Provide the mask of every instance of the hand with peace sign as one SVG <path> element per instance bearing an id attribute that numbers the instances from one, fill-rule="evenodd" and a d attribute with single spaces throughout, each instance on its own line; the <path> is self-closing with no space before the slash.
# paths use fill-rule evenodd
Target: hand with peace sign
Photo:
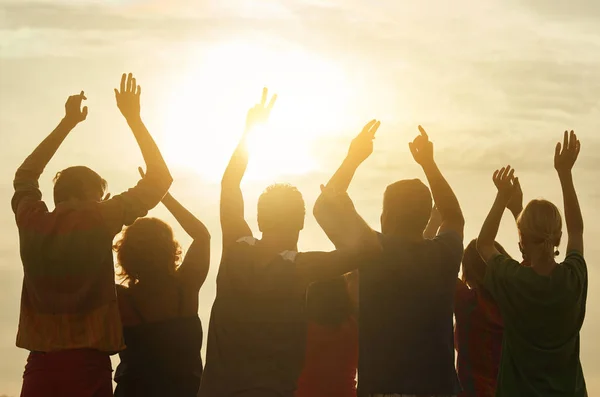
<path id="1" fill-rule="evenodd" d="M 246 132 L 259 125 L 263 124 L 267 122 L 271 111 L 277 99 L 277 94 L 273 95 L 267 105 L 268 88 L 263 88 L 261 101 L 249 110 L 247 114 L 246 123 Z"/>
<path id="2" fill-rule="evenodd" d="M 361 132 L 352 140 L 347 157 L 350 160 L 356 164 L 360 164 L 372 154 L 373 150 L 373 141 L 375 138 L 375 134 L 380 125 L 380 121 L 374 119 L 365 125 Z"/>
<path id="3" fill-rule="evenodd" d="M 419 125 L 418 127 L 420 134 L 413 141 L 409 143 L 409 147 L 412 155 L 415 160 L 419 165 L 423 166 L 434 162 L 433 149 L 433 143 L 429 141 L 429 139 L 427 134 L 423 127 Z"/>

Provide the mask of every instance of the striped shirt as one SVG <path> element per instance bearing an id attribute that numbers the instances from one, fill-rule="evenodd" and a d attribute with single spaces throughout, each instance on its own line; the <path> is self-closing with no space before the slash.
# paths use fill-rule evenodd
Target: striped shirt
<path id="1" fill-rule="evenodd" d="M 18 332 L 16 346 L 29 350 L 45 352 L 86 348 L 113 353 L 124 349 L 121 323 L 116 299 L 112 243 L 115 236 L 122 228 L 145 214 L 161 200 L 161 192 L 151 179 L 143 178 L 137 186 L 124 193 L 104 202 L 86 201 L 60 203 L 53 211 L 49 211 L 39 189 L 38 180 L 43 170 L 42 161 L 31 155 L 17 171 L 14 182 L 15 193 L 11 202 L 19 232 L 21 258 L 24 271 Z"/>

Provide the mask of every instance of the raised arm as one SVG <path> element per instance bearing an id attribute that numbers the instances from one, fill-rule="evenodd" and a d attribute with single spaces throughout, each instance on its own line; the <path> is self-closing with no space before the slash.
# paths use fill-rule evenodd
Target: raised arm
<path id="1" fill-rule="evenodd" d="M 562 188 L 566 226 L 568 234 L 567 251 L 577 251 L 582 254 L 584 249 L 583 238 L 583 218 L 574 185 L 572 174 L 572 169 L 577 159 L 580 149 L 580 142 L 573 131 L 569 133 L 565 130 L 563 146 L 559 141 L 556 146 L 554 161 L 555 168 L 558 174 Z"/>
<path id="2" fill-rule="evenodd" d="M 423 238 L 428 239 L 432 239 L 436 237 L 439 229 L 441 225 L 442 219 L 440 214 L 435 204 L 432 209 L 429 221 L 423 234 Z"/>
<path id="3" fill-rule="evenodd" d="M 500 253 L 495 246 L 495 241 L 503 214 L 516 188 L 514 180 L 514 169 L 508 166 L 495 171 L 493 175 L 493 180 L 498 190 L 494 203 L 483 225 L 478 237 L 476 245 L 478 251 L 482 259 L 487 263 Z"/>
<path id="4" fill-rule="evenodd" d="M 523 194 L 519 179 L 516 176 L 513 181 L 514 189 L 511 197 L 506 207 L 511 211 L 515 220 L 517 220 L 521 213 L 523 209 Z"/>
<path id="5" fill-rule="evenodd" d="M 141 88 L 131 73 L 129 75 L 123 74 L 121 80 L 120 89 L 115 89 L 116 102 L 119 109 L 129 125 L 141 151 L 147 170 L 145 175 L 136 186 L 126 192 L 101 203 L 102 212 L 111 232 L 118 233 L 124 225 L 130 224 L 138 218 L 146 215 L 148 211 L 156 206 L 162 199 L 168 191 L 173 180 L 158 147 L 142 121 L 140 113 L 140 104 Z"/>
<path id="6" fill-rule="evenodd" d="M 464 218 L 458 201 L 452 189 L 440 171 L 434 159 L 433 143 L 429 141 L 428 136 L 423 128 L 419 126 L 420 134 L 409 145 L 410 150 L 415 160 L 423 169 L 428 180 L 434 201 L 441 217 L 440 233 L 447 231 L 455 231 L 462 239 L 464 230 Z"/>
<path id="7" fill-rule="evenodd" d="M 327 188 L 340 193 L 346 192 L 353 177 L 357 169 L 373 152 L 373 142 L 376 132 L 380 126 L 380 122 L 376 120 L 372 120 L 364 126 L 363 130 L 353 139 L 346 157 L 336 172 L 327 184 Z M 313 209 L 313 213 L 317 221 L 334 244 L 338 248 L 349 245 L 353 237 L 349 234 L 345 228 L 341 226 L 338 220 L 328 215 L 322 193 L 318 198 Z"/>
<path id="8" fill-rule="evenodd" d="M 298 254 L 296 262 L 300 279 L 306 286 L 313 282 L 339 276 L 357 269 L 359 265 L 377 257 L 381 252 L 382 248 L 377 235 L 357 213 L 347 193 L 338 193 L 329 188 L 323 188 L 324 212 L 341 220 L 341 224 L 347 232 L 347 240 L 348 244 L 332 252 L 310 252 Z"/>
<path id="9" fill-rule="evenodd" d="M 81 102 L 86 99 L 83 90 L 80 94 L 71 96 L 67 100 L 65 107 L 65 115 L 58 125 L 36 148 L 25 160 L 21 166 L 17 170 L 14 181 L 15 194 L 12 201 L 13 211 L 17 212 L 19 205 L 24 199 L 29 198 L 36 200 L 41 200 L 41 193 L 39 190 L 38 180 L 43 171 L 69 133 L 77 124 L 86 119 L 88 112 L 87 106 L 81 109 Z"/>
<path id="10" fill-rule="evenodd" d="M 266 122 L 277 98 L 275 94 L 271 99 L 267 105 L 268 90 L 264 87 L 261 102 L 248 111 L 245 130 L 239 143 L 235 150 L 225 171 L 221 183 L 220 216 L 223 238 L 223 246 L 234 243 L 241 237 L 251 236 L 252 233 L 244 217 L 244 206 L 243 197 L 240 185 L 247 168 L 249 156 L 247 145 L 247 139 L 249 134 L 256 127 Z"/>
<path id="11" fill-rule="evenodd" d="M 210 233 L 203 223 L 198 219 L 168 192 L 162 200 L 163 204 L 174 217 L 187 234 L 193 239 L 192 243 L 188 249 L 184 259 L 181 265 L 178 269 L 178 274 L 182 283 L 191 287 L 191 288 L 199 290 L 203 284 L 208 274 L 210 261 Z M 140 175 L 144 178 L 144 174 L 143 169 L 139 168 Z"/>

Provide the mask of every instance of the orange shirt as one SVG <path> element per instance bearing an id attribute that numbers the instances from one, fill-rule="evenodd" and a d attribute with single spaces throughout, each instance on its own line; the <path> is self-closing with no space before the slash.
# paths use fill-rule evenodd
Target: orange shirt
<path id="1" fill-rule="evenodd" d="M 308 322 L 307 343 L 304 368 L 298 382 L 296 397 L 356 397 L 356 374 L 358 363 L 358 327 L 357 320 L 351 316 L 347 321 L 336 327 L 320 325 L 314 322 Z"/>

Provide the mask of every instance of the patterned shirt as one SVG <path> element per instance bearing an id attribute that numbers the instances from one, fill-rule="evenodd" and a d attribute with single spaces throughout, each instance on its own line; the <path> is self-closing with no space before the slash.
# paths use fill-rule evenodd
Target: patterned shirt
<path id="1" fill-rule="evenodd" d="M 85 201 L 60 203 L 53 211 L 49 211 L 43 199 L 37 182 L 44 168 L 34 154 L 27 159 L 16 173 L 14 183 L 15 193 L 11 202 L 19 232 L 20 249 L 24 272 L 18 333 L 16 345 L 27 350 L 45 352 L 85 348 L 114 353 L 124 348 L 121 323 L 116 299 L 112 245 L 115 235 L 120 232 L 123 226 L 130 224 L 160 202 L 163 192 L 156 188 L 153 179 L 143 178 L 135 188 L 104 202 Z"/>
<path id="2" fill-rule="evenodd" d="M 476 289 L 470 289 L 463 281 L 458 279 L 455 294 L 455 344 L 458 358 L 457 363 L 457 369 L 463 392 L 458 395 L 462 397 L 494 397 L 495 393 L 502 346 L 503 330 L 502 318 L 495 302 L 487 292 Z"/>

